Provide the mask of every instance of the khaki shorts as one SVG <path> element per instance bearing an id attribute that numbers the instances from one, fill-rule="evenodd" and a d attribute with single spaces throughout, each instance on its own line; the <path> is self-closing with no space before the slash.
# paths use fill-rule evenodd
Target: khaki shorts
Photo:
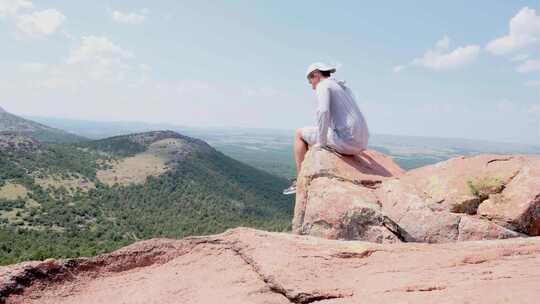
<path id="1" fill-rule="evenodd" d="M 318 128 L 316 127 L 304 127 L 302 128 L 301 129 L 301 133 L 302 137 L 306 143 L 310 146 L 311 146 L 317 143 L 319 135 Z"/>
<path id="2" fill-rule="evenodd" d="M 364 149 L 356 147 L 346 143 L 342 142 L 336 141 L 331 130 L 329 130 L 328 134 L 327 145 L 327 149 L 340 154 L 345 155 L 355 155 L 361 153 Z M 318 142 L 319 132 L 317 127 L 310 126 L 301 128 L 301 134 L 303 139 L 309 146 L 313 146 Z"/>

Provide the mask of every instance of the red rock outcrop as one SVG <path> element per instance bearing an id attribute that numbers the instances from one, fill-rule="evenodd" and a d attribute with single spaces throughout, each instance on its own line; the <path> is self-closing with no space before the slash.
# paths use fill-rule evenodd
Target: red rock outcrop
<path id="1" fill-rule="evenodd" d="M 388 217 L 381 213 L 381 204 L 374 190 L 378 188 L 385 179 L 401 175 L 404 171 L 389 157 L 379 152 L 373 151 L 367 151 L 355 156 L 340 156 L 324 150 L 309 151 L 303 163 L 297 183 L 296 203 L 292 227 L 294 233 L 311 235 L 334 239 L 359 239 L 382 243 L 400 242 L 398 228 Z"/>
<path id="2" fill-rule="evenodd" d="M 25 263 L 0 269 L 0 297 L 7 304 L 32 303 L 56 304 L 75 303 L 83 304 L 116 303 L 235 303 L 520 303 L 536 303 L 540 294 L 540 237 L 501 240 L 435 244 L 410 243 L 380 244 L 358 241 L 340 241 L 282 233 L 273 233 L 238 227 L 218 235 L 185 238 L 181 240 L 154 239 L 137 243 L 110 254 L 92 258 Z"/>
<path id="3" fill-rule="evenodd" d="M 540 235 L 540 155 L 489 155 L 463 156 L 444 161 L 434 165 L 418 168 L 408 172 L 399 179 L 405 183 L 413 185 L 417 193 L 421 195 L 425 203 L 435 208 L 457 213 L 463 213 L 480 216 L 491 220 L 504 227 L 531 235 Z"/>
<path id="4" fill-rule="evenodd" d="M 489 155 L 463 156 L 405 172 L 386 155 L 371 150 L 354 157 L 339 157 L 325 150 L 313 150 L 308 152 L 299 175 L 293 229 L 294 233 L 318 236 L 331 239 L 364 240 L 382 243 L 405 241 L 438 243 L 469 240 L 498 239 L 528 235 L 533 236 L 540 235 L 540 155 Z"/>

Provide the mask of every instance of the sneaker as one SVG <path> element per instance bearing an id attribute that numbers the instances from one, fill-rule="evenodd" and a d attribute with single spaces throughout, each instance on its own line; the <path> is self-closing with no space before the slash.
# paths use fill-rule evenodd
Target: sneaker
<path id="1" fill-rule="evenodd" d="M 287 188 L 283 190 L 283 194 L 286 195 L 288 195 L 296 193 L 296 178 L 291 181 L 291 185 Z"/>

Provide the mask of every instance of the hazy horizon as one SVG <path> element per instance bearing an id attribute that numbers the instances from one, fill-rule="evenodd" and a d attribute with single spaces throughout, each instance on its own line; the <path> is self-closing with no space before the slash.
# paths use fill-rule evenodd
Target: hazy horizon
<path id="1" fill-rule="evenodd" d="M 254 127 L 236 126 L 232 125 L 226 126 L 215 125 L 211 126 L 197 126 L 171 123 L 130 120 L 97 120 L 70 118 L 49 116 L 36 116 L 12 113 L 21 117 L 39 122 L 45 124 L 49 123 L 52 121 L 62 122 L 85 123 L 126 124 L 138 124 L 146 126 L 182 128 L 190 129 L 211 130 L 218 129 L 222 130 L 255 131 L 276 131 L 282 133 L 289 133 L 293 134 L 294 129 L 288 128 L 281 128 L 277 127 L 273 128 L 263 127 Z M 443 139 L 460 140 L 484 142 L 498 144 L 508 144 L 525 145 L 538 148 L 540 149 L 540 143 L 534 143 L 506 141 L 501 141 L 478 138 L 452 137 L 431 136 L 408 134 L 396 134 L 372 132 L 371 135 L 382 136 L 391 136 L 414 137 L 430 139 Z M 60 125 L 48 125 L 51 126 L 75 133 L 77 133 L 63 128 Z"/>

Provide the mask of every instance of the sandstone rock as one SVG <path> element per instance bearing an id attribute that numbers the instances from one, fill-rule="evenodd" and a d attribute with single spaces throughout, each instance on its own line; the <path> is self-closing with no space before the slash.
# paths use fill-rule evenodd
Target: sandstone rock
<path id="1" fill-rule="evenodd" d="M 332 239 L 365 240 L 383 243 L 403 241 L 436 243 L 486 239 L 497 239 L 540 234 L 540 164 L 540 156 L 510 155 L 495 155 L 462 156 L 431 165 L 404 172 L 388 157 L 381 153 L 368 150 L 363 156 L 341 158 L 330 152 L 320 150 L 308 152 L 298 179 L 295 212 L 293 223 L 293 232 Z"/>
<path id="2" fill-rule="evenodd" d="M 387 156 L 375 151 L 368 151 L 353 157 L 349 156 L 341 157 L 324 150 L 310 150 L 306 156 L 297 183 L 297 189 L 295 211 L 293 222 L 293 232 L 300 234 L 306 234 L 333 239 L 359 239 L 382 243 L 400 242 L 399 227 L 390 219 L 381 212 L 381 205 L 373 190 L 380 186 L 383 180 L 403 174 L 403 170 Z"/>
<path id="3" fill-rule="evenodd" d="M 538 281 L 540 277 L 540 237 L 441 244 L 402 243 L 394 244 L 379 244 L 357 241 L 339 241 L 282 233 L 274 233 L 238 227 L 218 235 L 186 238 L 182 240 L 153 240 L 134 244 L 118 252 L 93 258 L 60 261 L 50 264 L 73 265 L 67 269 L 49 273 L 29 281 L 22 280 L 13 271 L 18 265 L 0 268 L 0 278 L 10 277 L 11 281 L 25 282 L 17 292 L 9 292 L 0 283 L 0 295 L 7 304 L 126 303 L 224 303 L 461 303 L 534 303 L 539 299 Z M 139 256 L 153 257 L 136 267 L 122 267 L 111 269 L 107 265 L 129 264 Z M 33 273 L 35 269 L 32 263 L 25 263 L 26 273 Z"/>
<path id="4" fill-rule="evenodd" d="M 399 242 L 399 229 L 396 224 L 382 213 L 380 204 L 371 189 L 355 185 L 348 182 L 337 182 L 333 179 L 328 177 L 321 177 L 313 180 L 310 184 L 309 202 L 306 206 L 303 224 L 300 228 L 300 233 L 332 239 L 358 239 L 381 243 Z"/>
<path id="5" fill-rule="evenodd" d="M 484 217 L 488 218 L 509 228 L 534 236 L 540 235 L 540 156 L 535 157 L 529 156 L 527 158 L 523 157 L 517 157 L 521 164 L 518 172 L 509 183 L 506 184 L 504 190 L 499 194 L 489 195 L 489 198 L 482 202 L 478 209 L 478 214 Z"/>
<path id="6" fill-rule="evenodd" d="M 393 179 L 385 182 L 377 191 L 377 195 L 382 203 L 382 211 L 396 223 L 402 230 L 403 239 L 408 242 L 422 242 L 435 243 L 487 239 L 498 239 L 521 236 L 520 234 L 485 220 L 474 218 L 466 214 L 453 213 L 448 211 L 437 203 L 431 203 L 425 200 L 416 189 L 414 185 L 400 179 Z"/>
<path id="7" fill-rule="evenodd" d="M 491 222 L 467 216 L 461 216 L 459 223 L 458 230 L 457 241 L 485 240 L 488 239 L 503 239 L 524 236 L 523 234 L 507 229 L 501 226 L 495 224 Z"/>
<path id="8" fill-rule="evenodd" d="M 408 171 L 401 179 L 406 183 L 413 185 L 419 192 L 428 204 L 438 202 L 446 210 L 459 213 L 476 214 L 476 208 L 491 194 L 500 193 L 526 163 L 540 157 L 530 156 L 512 156 L 483 154 L 474 156 L 462 156 Z"/>
<path id="9" fill-rule="evenodd" d="M 435 164 L 411 170 L 399 177 L 400 183 L 407 185 L 406 193 L 413 193 L 417 199 L 415 206 L 425 205 L 432 210 L 481 216 L 509 229 L 530 235 L 540 235 L 540 155 L 477 155 L 475 156 L 462 156 Z M 400 204 L 410 205 L 411 201 Z"/>

